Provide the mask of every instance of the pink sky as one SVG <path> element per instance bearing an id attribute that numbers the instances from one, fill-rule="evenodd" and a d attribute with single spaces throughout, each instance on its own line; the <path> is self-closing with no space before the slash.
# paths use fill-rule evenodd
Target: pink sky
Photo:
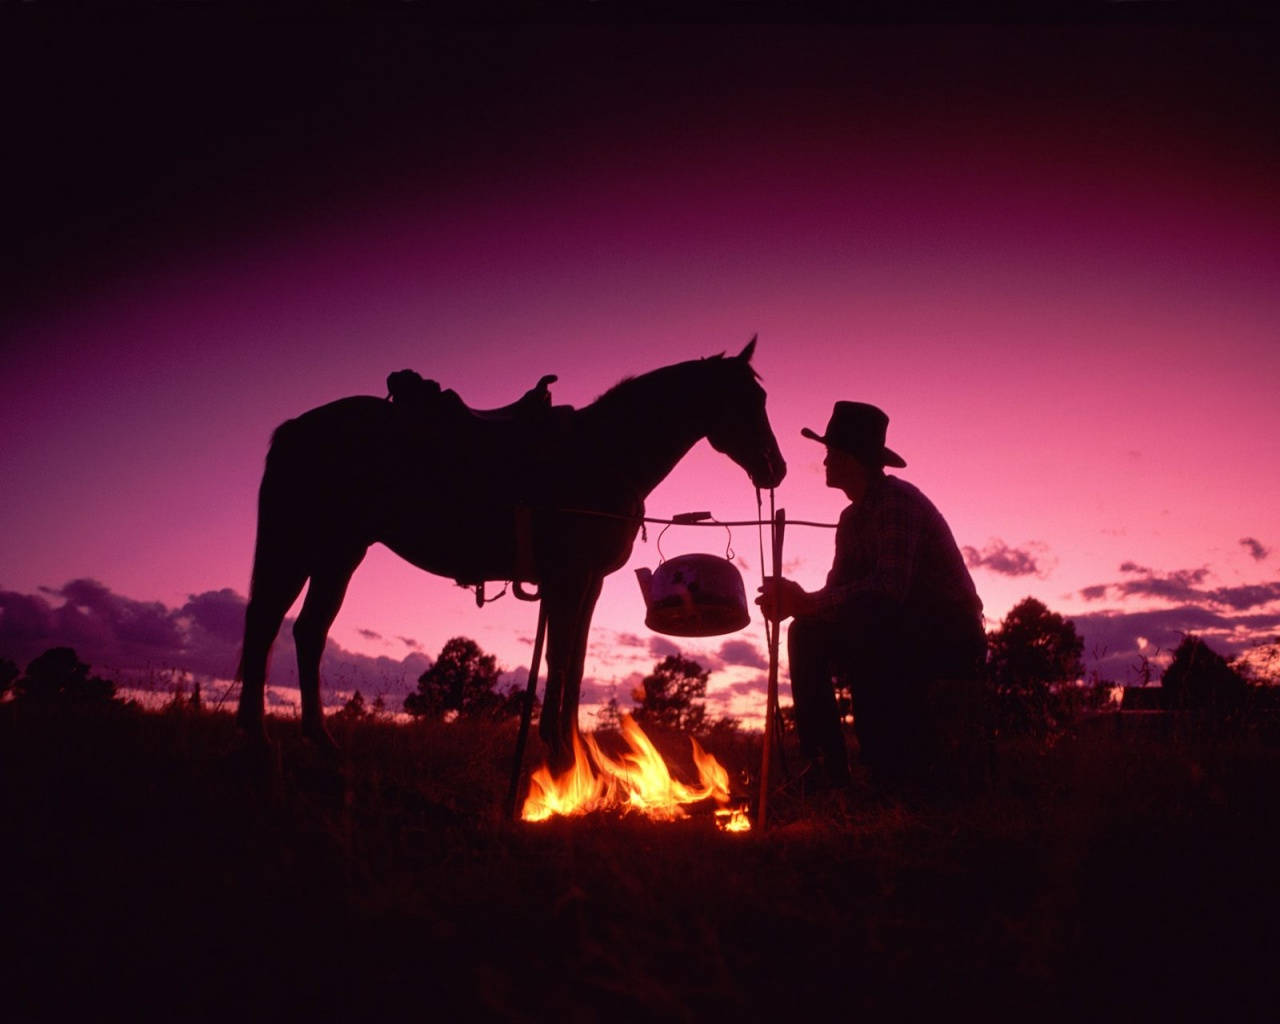
<path id="1" fill-rule="evenodd" d="M 477 32 L 390 51 L 384 33 L 366 30 L 344 44 L 317 29 L 319 56 L 282 66 L 264 41 L 228 96 L 209 83 L 215 47 L 177 39 L 149 77 L 139 74 L 102 99 L 76 95 L 107 55 L 78 39 L 72 84 L 19 128 L 44 142 L 63 125 L 57 164 L 31 146 L 28 298 L 2 319 L 0 459 L 0 636 L 17 645 L 21 614 L 55 614 L 70 580 L 96 579 L 103 589 L 74 591 L 85 616 L 71 625 L 87 660 L 182 664 L 197 628 L 221 631 L 247 587 L 257 485 L 270 431 L 284 419 L 345 394 L 384 393 L 387 372 L 411 366 L 481 406 L 503 405 L 550 372 L 556 402 L 584 405 L 623 376 L 760 341 L 755 362 L 790 472 L 776 499 L 791 517 L 834 522 L 843 498 L 822 486 L 821 447 L 799 437 L 802 425 L 821 429 L 836 399 L 872 401 L 890 413 L 889 442 L 968 548 L 991 625 L 1028 594 L 1073 618 L 1112 679 L 1129 682 L 1144 637 L 1151 655 L 1191 628 L 1228 654 L 1280 632 L 1280 413 L 1280 192 L 1275 188 L 1274 85 L 1260 47 L 1229 31 L 794 28 Z M 454 635 L 472 636 L 511 670 L 527 664 L 536 608 L 509 597 L 479 612 L 470 594 L 373 548 L 355 578 L 330 643 L 356 656 L 334 670 L 414 673 Z M 711 665 L 713 709 L 759 710 L 763 627 L 708 641 L 675 641 L 647 632 L 633 567 L 657 565 L 656 529 L 604 588 L 587 668 L 595 696 L 622 695 L 672 644 Z M 702 444 L 651 496 L 651 516 L 707 508 L 723 520 L 755 517 L 755 495 L 743 472 Z M 830 531 L 793 528 L 785 556 L 794 578 L 818 587 L 830 562 Z M 671 529 L 665 554 L 724 549 L 720 531 Z M 754 530 L 733 531 L 749 592 L 761 576 Z M 99 103 L 121 120 L 90 153 L 75 140 L 98 129 Z M 77 159 L 89 194 L 65 190 Z"/>

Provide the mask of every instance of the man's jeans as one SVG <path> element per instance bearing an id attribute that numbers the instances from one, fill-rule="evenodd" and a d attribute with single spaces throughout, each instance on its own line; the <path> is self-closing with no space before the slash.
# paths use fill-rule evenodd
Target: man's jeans
<path id="1" fill-rule="evenodd" d="M 847 769 L 847 753 L 837 709 L 833 681 L 837 676 L 848 681 L 853 699 L 854 723 L 861 760 L 877 780 L 890 785 L 913 780 L 935 762 L 937 731 L 928 720 L 930 709 L 927 698 L 931 684 L 939 678 L 976 678 L 986 643 L 979 624 L 962 622 L 940 628 L 936 622 L 925 628 L 881 619 L 871 630 L 852 623 L 797 616 L 788 631 L 788 655 L 796 721 L 802 754 L 811 761 L 822 761 L 835 776 Z"/>

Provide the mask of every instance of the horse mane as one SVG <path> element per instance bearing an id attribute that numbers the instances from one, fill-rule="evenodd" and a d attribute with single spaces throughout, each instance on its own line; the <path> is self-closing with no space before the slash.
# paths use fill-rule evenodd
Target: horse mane
<path id="1" fill-rule="evenodd" d="M 716 368 L 733 364 L 737 360 L 725 360 L 723 352 L 712 356 L 671 364 L 640 375 L 626 376 L 591 403 L 591 408 L 608 409 L 620 401 L 633 402 L 636 392 L 660 391 L 668 387 L 677 377 L 700 383 Z M 759 374 L 750 365 L 746 364 L 756 380 L 761 379 Z M 694 372 L 698 369 L 704 370 L 700 375 Z"/>

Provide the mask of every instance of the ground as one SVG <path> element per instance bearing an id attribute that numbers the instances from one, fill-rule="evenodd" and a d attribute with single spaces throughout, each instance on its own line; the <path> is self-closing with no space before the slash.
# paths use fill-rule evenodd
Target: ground
<path id="1" fill-rule="evenodd" d="M 187 712 L 36 715 L 0 704 L 3 817 L 12 825 L 3 892 L 8 1003 L 21 1020 L 60 1019 L 84 1004 L 180 1019 L 272 1016 L 311 1009 L 330 1017 L 433 1016 L 446 1008 L 476 1020 L 794 1019 L 833 1001 L 843 1017 L 971 1009 L 999 1019 L 1033 1013 L 1039 1019 L 1215 1012 L 1241 1020 L 1268 1005 L 1279 896 L 1274 868 L 1280 843 L 1268 827 L 1280 801 L 1280 750 L 1256 730 L 1131 730 L 1109 715 L 1050 746 L 1002 744 L 987 789 L 938 806 L 879 799 L 861 777 L 849 802 L 780 795 L 771 803 L 772 826 L 741 837 L 717 832 L 707 808 L 674 825 L 608 815 L 532 826 L 508 821 L 501 810 L 515 737 L 512 726 L 338 724 L 344 757 L 335 768 L 296 738 L 296 723 L 272 722 L 279 746 L 265 765 L 246 757 L 228 715 Z M 742 779 L 758 764 L 758 737 L 725 738 L 715 753 Z"/>

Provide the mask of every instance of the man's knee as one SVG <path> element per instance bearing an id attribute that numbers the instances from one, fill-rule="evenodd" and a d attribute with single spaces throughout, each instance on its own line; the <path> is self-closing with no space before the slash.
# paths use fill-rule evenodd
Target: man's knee
<path id="1" fill-rule="evenodd" d="M 788 630 L 788 651 L 793 660 L 798 657 L 809 659 L 816 657 L 829 658 L 832 652 L 832 641 L 830 625 L 820 620 L 806 617 L 795 617 Z"/>

